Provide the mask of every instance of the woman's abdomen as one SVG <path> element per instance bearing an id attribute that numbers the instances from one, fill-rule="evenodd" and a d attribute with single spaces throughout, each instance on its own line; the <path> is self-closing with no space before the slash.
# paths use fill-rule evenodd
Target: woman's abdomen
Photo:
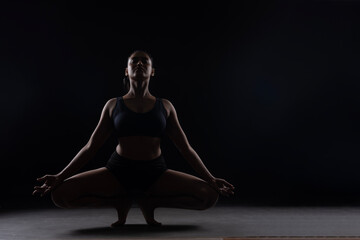
<path id="1" fill-rule="evenodd" d="M 122 137 L 118 138 L 118 144 L 116 148 L 117 153 L 122 156 L 130 159 L 139 160 L 150 160 L 159 157 L 161 154 L 161 147 L 160 149 L 161 138 L 144 136 L 131 136 L 127 137 Z"/>

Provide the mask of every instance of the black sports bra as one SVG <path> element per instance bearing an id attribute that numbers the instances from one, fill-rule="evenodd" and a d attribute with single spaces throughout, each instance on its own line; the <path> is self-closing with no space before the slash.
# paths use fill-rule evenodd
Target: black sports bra
<path id="1" fill-rule="evenodd" d="M 156 98 L 155 106 L 149 111 L 144 113 L 138 113 L 131 110 L 125 105 L 123 97 L 117 97 L 116 105 L 113 111 L 112 116 L 114 127 L 117 137 L 132 136 L 141 136 L 162 137 L 164 133 L 166 126 L 167 113 L 160 98 Z"/>

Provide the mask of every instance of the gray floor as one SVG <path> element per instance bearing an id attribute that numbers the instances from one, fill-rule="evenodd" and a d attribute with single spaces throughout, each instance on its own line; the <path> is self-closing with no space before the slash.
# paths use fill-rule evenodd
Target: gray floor
<path id="1" fill-rule="evenodd" d="M 146 225 L 139 208 L 135 206 L 130 210 L 126 226 L 119 229 L 113 229 L 108 226 L 116 220 L 116 212 L 112 209 L 77 209 L 69 210 L 53 208 L 45 209 L 33 209 L 2 212 L 0 216 L 0 240 L 45 239 L 120 239 L 143 238 L 149 239 L 162 238 L 183 238 L 190 237 L 216 239 L 223 237 L 262 236 L 347 236 L 351 237 L 360 236 L 360 207 L 265 207 L 243 206 L 217 206 L 204 211 L 162 208 L 156 209 L 155 214 L 156 219 L 164 224 L 160 227 L 150 227 Z"/>

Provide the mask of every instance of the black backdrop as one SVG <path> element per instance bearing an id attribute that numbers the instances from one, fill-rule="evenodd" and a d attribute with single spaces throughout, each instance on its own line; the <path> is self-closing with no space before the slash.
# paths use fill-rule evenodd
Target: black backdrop
<path id="1" fill-rule="evenodd" d="M 88 140 L 99 119 L 102 108 L 108 99 L 123 94 L 122 81 L 128 55 L 135 49 L 145 49 L 153 55 L 157 75 L 150 81 L 150 92 L 156 96 L 169 99 L 177 110 L 180 122 L 191 144 L 213 175 L 226 179 L 237 187 L 236 196 L 230 199 L 223 197 L 220 201 L 259 203 L 358 203 L 360 180 L 359 171 L 359 103 L 359 37 L 360 3 L 356 1 L 255 1 L 179 3 L 143 2 L 126 3 L 101 1 L 74 2 L 70 1 L 12 1 L 1 5 L 0 68 L 1 90 L 1 206 L 10 206 L 14 199 L 24 199 L 30 196 L 37 177 L 58 172 L 68 163 Z M 162 148 L 169 167 L 195 174 L 170 141 L 165 137 Z M 102 166 L 113 151 L 116 143 L 113 136 L 83 170 Z M 50 200 L 38 200 L 42 203 Z"/>

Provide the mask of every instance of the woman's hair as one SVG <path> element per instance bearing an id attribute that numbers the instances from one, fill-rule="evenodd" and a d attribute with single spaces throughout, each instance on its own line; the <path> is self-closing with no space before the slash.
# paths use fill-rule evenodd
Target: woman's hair
<path id="1" fill-rule="evenodd" d="M 123 83 L 125 91 L 128 92 L 130 88 L 130 82 L 128 77 L 126 75 L 123 79 Z M 154 66 L 153 62 L 153 58 L 152 57 L 147 51 L 141 50 L 136 50 L 132 52 L 128 55 L 127 61 L 129 60 L 130 56 L 137 52 L 142 52 L 146 53 L 149 57 L 151 61 L 152 65 L 153 66 Z"/>

